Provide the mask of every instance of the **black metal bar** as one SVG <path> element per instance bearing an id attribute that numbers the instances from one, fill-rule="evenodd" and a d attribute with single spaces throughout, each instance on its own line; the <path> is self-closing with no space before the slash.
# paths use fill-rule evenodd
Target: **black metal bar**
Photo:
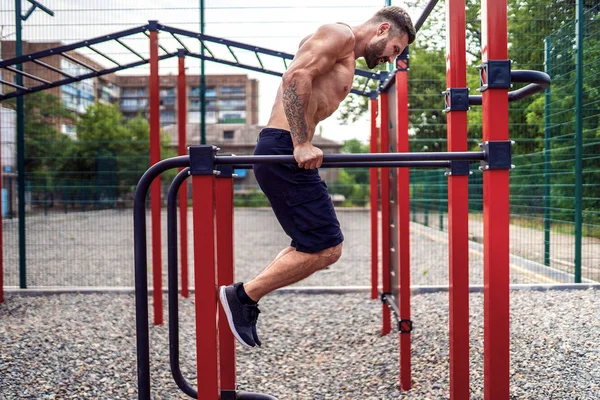
<path id="1" fill-rule="evenodd" d="M 243 43 L 207 35 L 169 26 L 159 25 L 159 29 L 163 31 L 174 33 L 184 36 L 195 38 L 202 41 L 206 41 L 239 48 L 251 51 L 289 59 L 293 59 L 294 55 L 287 53 L 272 50 Z"/>
<path id="2" fill-rule="evenodd" d="M 189 156 L 181 156 L 160 161 L 148 169 L 140 179 L 136 188 L 134 200 L 134 248 L 136 319 L 137 361 L 138 387 L 138 400 L 150 400 L 151 396 L 150 389 L 149 342 L 147 262 L 146 223 L 146 211 L 145 207 L 148 190 L 153 180 L 162 173 L 170 169 L 189 166 Z"/>
<path id="3" fill-rule="evenodd" d="M 163 52 L 168 54 L 169 53 L 159 42 L 158 46 Z M 150 36 L 148 32 L 144 32 L 144 33 L 149 40 L 150 38 Z M 157 26 L 159 27 L 162 26 L 158 24 Z"/>
<path id="4" fill-rule="evenodd" d="M 185 45 L 175 34 L 171 33 L 170 33 L 173 38 L 177 41 L 186 52 L 189 52 L 188 48 Z"/>
<path id="5" fill-rule="evenodd" d="M 179 357 L 179 329 L 178 289 L 178 258 L 177 251 L 178 247 L 177 232 L 177 201 L 179 190 L 181 186 L 189 176 L 190 168 L 184 168 L 173 180 L 168 192 L 167 207 L 167 229 L 168 251 L 168 299 L 169 319 L 168 323 L 169 329 L 169 347 L 170 365 L 173 378 L 177 385 L 184 393 L 193 398 L 198 399 L 198 392 L 184 378 L 180 368 Z"/>
<path id="6" fill-rule="evenodd" d="M 204 41 L 200 40 L 199 40 L 203 49 L 209 52 L 210 56 L 214 58 L 215 57 L 211 50 L 205 45 Z"/>
<path id="7" fill-rule="evenodd" d="M 430 14 L 437 4 L 438 0 L 430 0 L 429 3 L 428 3 L 420 16 L 414 26 L 416 31 L 418 32 Z"/>
<path id="8" fill-rule="evenodd" d="M 322 166 L 322 168 L 407 168 L 405 167 L 414 168 L 450 168 L 452 163 L 449 161 L 380 161 L 378 162 L 348 162 L 330 163 Z M 232 164 L 232 169 L 252 169 L 252 165 L 248 164 Z"/>
<path id="9" fill-rule="evenodd" d="M 37 81 L 45 83 L 50 83 L 50 82 L 38 77 L 23 71 L 21 71 L 13 67 L 9 66 L 7 66 L 6 69 L 14 73 L 19 74 L 21 75 Z"/>
<path id="10" fill-rule="evenodd" d="M 360 163 L 372 162 L 377 163 L 387 161 L 449 161 L 456 160 L 477 161 L 484 160 L 487 155 L 483 152 L 421 152 L 417 153 L 374 153 L 352 154 L 324 154 L 322 166 L 326 167 L 327 164 L 352 162 L 357 163 L 356 166 Z M 251 156 L 216 156 L 215 164 L 233 164 L 237 165 L 246 164 L 263 164 L 267 163 L 290 164 L 295 164 L 296 162 L 293 155 L 255 155 Z"/>
<path id="11" fill-rule="evenodd" d="M 232 55 L 236 61 L 236 64 L 239 64 L 239 61 L 237 57 L 233 51 L 230 46 L 227 46 L 227 47 L 229 51 Z"/>
<path id="12" fill-rule="evenodd" d="M 0 83 L 23 91 L 29 92 L 29 89 L 23 86 L 18 85 L 11 82 L 5 81 L 0 79 Z M 2 100 L 5 95 L 0 95 L 0 100 Z"/>
<path id="13" fill-rule="evenodd" d="M 120 40 L 119 39 L 115 39 L 115 41 L 142 60 L 145 60 L 145 58 L 137 52 Z"/>
<path id="14" fill-rule="evenodd" d="M 511 73 L 511 82 L 525 83 L 529 83 L 529 85 L 510 92 L 508 94 L 508 101 L 512 102 L 521 100 L 543 91 L 549 87 L 551 83 L 551 79 L 549 75 L 541 71 L 523 70 L 513 70 Z M 469 95 L 469 105 L 482 105 L 482 95 Z"/>
<path id="15" fill-rule="evenodd" d="M 70 78 L 54 82 L 50 84 L 39 85 L 25 90 L 20 90 L 2 95 L 0 95 L 0 101 L 20 96 L 26 93 L 32 93 L 45 90 L 51 88 L 60 86 L 71 83 L 76 82 L 94 77 L 106 75 L 112 73 L 146 64 L 149 60 L 141 60 L 143 61 L 138 61 L 128 64 L 123 65 L 120 67 L 115 67 L 97 72 L 92 72 L 76 77 L 70 76 Z M 177 52 L 160 56 L 158 60 L 162 60 L 177 56 Z M 32 60 L 34 62 L 39 62 L 38 60 Z M 60 71 L 56 72 L 61 72 L 64 76 L 65 74 Z"/>
<path id="16" fill-rule="evenodd" d="M 45 50 L 15 58 L 0 61 L 0 68 L 6 67 L 8 65 L 14 65 L 53 55 L 64 53 L 68 51 L 77 49 L 83 47 L 108 41 L 146 31 L 148 29 L 148 25 L 144 25 L 142 26 L 115 33 L 94 38 L 67 45 Z"/>
<path id="17" fill-rule="evenodd" d="M 91 71 L 98 72 L 98 70 L 75 58 L 65 53 L 62 53 L 61 55 L 71 61 L 78 64 Z"/>
<path id="18" fill-rule="evenodd" d="M 99 55 L 103 57 L 109 61 L 120 67 L 122 65 L 110 57 L 106 55 L 100 51 L 90 46 L 86 46 L 90 49 L 95 52 Z"/>
<path id="19" fill-rule="evenodd" d="M 258 61 L 261 66 L 261 68 L 265 69 L 264 68 L 264 66 L 262 61 L 259 56 L 259 53 L 255 52 L 255 55 Z"/>
<path id="20" fill-rule="evenodd" d="M 69 78 L 75 78 L 74 76 L 67 73 L 63 71 L 62 70 L 50 65 L 36 59 L 33 59 L 32 62 L 36 64 L 60 74 Z"/>
<path id="21" fill-rule="evenodd" d="M 265 394 L 260 393 L 244 392 L 237 392 L 236 395 L 236 399 L 239 400 L 278 400 L 278 399 L 272 396 Z"/>
<path id="22" fill-rule="evenodd" d="M 212 57 L 204 55 L 193 53 L 187 53 L 188 56 L 196 58 L 214 62 L 231 66 L 238 67 L 254 71 L 276 76 L 282 76 L 284 73 L 280 72 L 263 69 L 253 66 L 231 62 L 231 61 L 219 59 Z"/>

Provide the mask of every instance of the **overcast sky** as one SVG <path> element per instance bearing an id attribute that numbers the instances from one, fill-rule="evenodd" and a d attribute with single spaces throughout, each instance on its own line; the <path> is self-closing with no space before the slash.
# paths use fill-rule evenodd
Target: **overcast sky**
<path id="1" fill-rule="evenodd" d="M 294 54 L 301 39 L 315 30 L 321 23 L 344 22 L 354 26 L 362 23 L 385 4 L 384 0 L 343 1 L 323 0 L 292 0 L 284 1 L 262 0 L 255 1 L 241 0 L 205 0 L 205 34 Z M 59 41 L 67 43 L 83 40 L 145 24 L 148 20 L 157 19 L 160 23 L 196 32 L 200 30 L 199 0 L 157 1 L 138 0 L 39 0 L 55 12 L 54 18 L 38 10 L 23 24 L 23 40 Z M 207 62 L 206 74 L 236 74 L 243 73 L 259 80 L 259 124 L 266 124 L 280 79 L 263 74 Z M 367 118 L 350 126 L 340 126 L 334 115 L 320 125 L 324 136 L 337 140 L 345 140 L 355 137 L 363 141 L 369 138 L 369 122 Z M 0 0 L 0 35 L 14 40 L 14 0 Z M 136 59 L 115 42 L 97 47 L 121 63 Z M 126 39 L 126 43 L 142 54 L 148 54 L 148 40 L 143 36 Z M 167 60 L 160 63 L 160 74 L 177 73 L 176 60 Z M 171 38 L 162 33 L 160 42 L 170 51 L 181 47 Z M 211 49 L 217 56 L 232 60 L 231 56 L 224 47 L 213 45 Z M 259 66 L 252 53 L 236 52 L 242 62 L 247 62 Z M 199 73 L 199 61 L 187 57 L 188 73 Z M 283 71 L 279 61 L 264 59 L 265 67 Z M 113 66 L 107 61 L 101 59 L 91 51 L 81 51 L 108 67 Z M 185 45 L 192 51 L 200 48 L 194 40 L 186 40 Z M 407 6 L 414 22 L 421 11 Z M 124 73 L 148 73 L 147 67 L 141 67 L 134 71 L 130 70 Z M 24 13 L 31 4 L 23 0 L 22 5 Z M 403 5 L 399 2 L 392 1 L 393 5 Z"/>

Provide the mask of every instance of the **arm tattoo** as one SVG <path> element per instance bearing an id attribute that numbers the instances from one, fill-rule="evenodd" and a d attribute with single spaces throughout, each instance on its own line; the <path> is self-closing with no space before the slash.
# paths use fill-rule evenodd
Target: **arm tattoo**
<path id="1" fill-rule="evenodd" d="M 305 110 L 306 106 L 306 100 L 302 98 L 304 96 L 297 93 L 297 85 L 295 81 L 290 86 L 283 91 L 282 99 L 285 112 L 290 128 L 292 134 L 298 143 L 305 143 L 308 139 L 308 130 L 306 122 Z"/>

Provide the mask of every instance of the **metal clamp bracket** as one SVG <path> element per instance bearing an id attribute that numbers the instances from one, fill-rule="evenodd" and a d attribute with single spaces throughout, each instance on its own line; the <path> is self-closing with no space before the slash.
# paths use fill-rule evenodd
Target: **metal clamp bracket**
<path id="1" fill-rule="evenodd" d="M 511 162 L 512 154 L 512 144 L 515 142 L 509 141 L 488 141 L 479 145 L 485 155 L 484 160 L 480 161 L 480 170 L 493 170 L 512 169 L 513 167 Z"/>
<path id="2" fill-rule="evenodd" d="M 446 169 L 445 176 L 467 176 L 471 174 L 469 161 L 450 161 L 450 167 Z"/>
<path id="3" fill-rule="evenodd" d="M 188 147 L 188 151 L 190 159 L 190 175 L 211 175 L 215 174 L 215 159 L 216 153 L 219 149 L 218 147 L 210 145 L 200 145 L 196 146 L 192 146 Z"/>
<path id="4" fill-rule="evenodd" d="M 396 58 L 395 62 L 396 70 L 399 71 L 408 71 L 410 70 L 409 57 L 409 47 L 407 46 L 401 54 Z"/>
<path id="5" fill-rule="evenodd" d="M 401 318 L 398 322 L 398 329 L 401 334 L 411 333 L 413 329 L 413 324 L 412 320 L 402 319 Z"/>
<path id="6" fill-rule="evenodd" d="M 476 67 L 479 69 L 480 81 L 480 87 L 478 91 L 482 92 L 488 89 L 507 89 L 512 87 L 511 82 L 511 60 L 489 60 Z"/>
<path id="7" fill-rule="evenodd" d="M 387 305 L 387 297 L 391 295 L 391 293 L 389 292 L 382 292 L 380 295 L 380 299 L 382 303 L 386 303 Z"/>
<path id="8" fill-rule="evenodd" d="M 450 88 L 443 92 L 444 96 L 445 104 L 444 112 L 457 111 L 467 111 L 470 109 L 469 104 L 469 88 Z"/>

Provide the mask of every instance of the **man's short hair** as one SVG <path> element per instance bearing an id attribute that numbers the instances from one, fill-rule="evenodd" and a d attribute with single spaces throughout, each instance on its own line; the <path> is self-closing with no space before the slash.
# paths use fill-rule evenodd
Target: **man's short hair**
<path id="1" fill-rule="evenodd" d="M 380 23 L 387 22 L 391 24 L 393 34 L 407 33 L 408 37 L 408 44 L 414 43 L 416 32 L 411 19 L 407 12 L 403 8 L 396 6 L 388 6 L 379 10 L 371 19 L 373 22 Z"/>

